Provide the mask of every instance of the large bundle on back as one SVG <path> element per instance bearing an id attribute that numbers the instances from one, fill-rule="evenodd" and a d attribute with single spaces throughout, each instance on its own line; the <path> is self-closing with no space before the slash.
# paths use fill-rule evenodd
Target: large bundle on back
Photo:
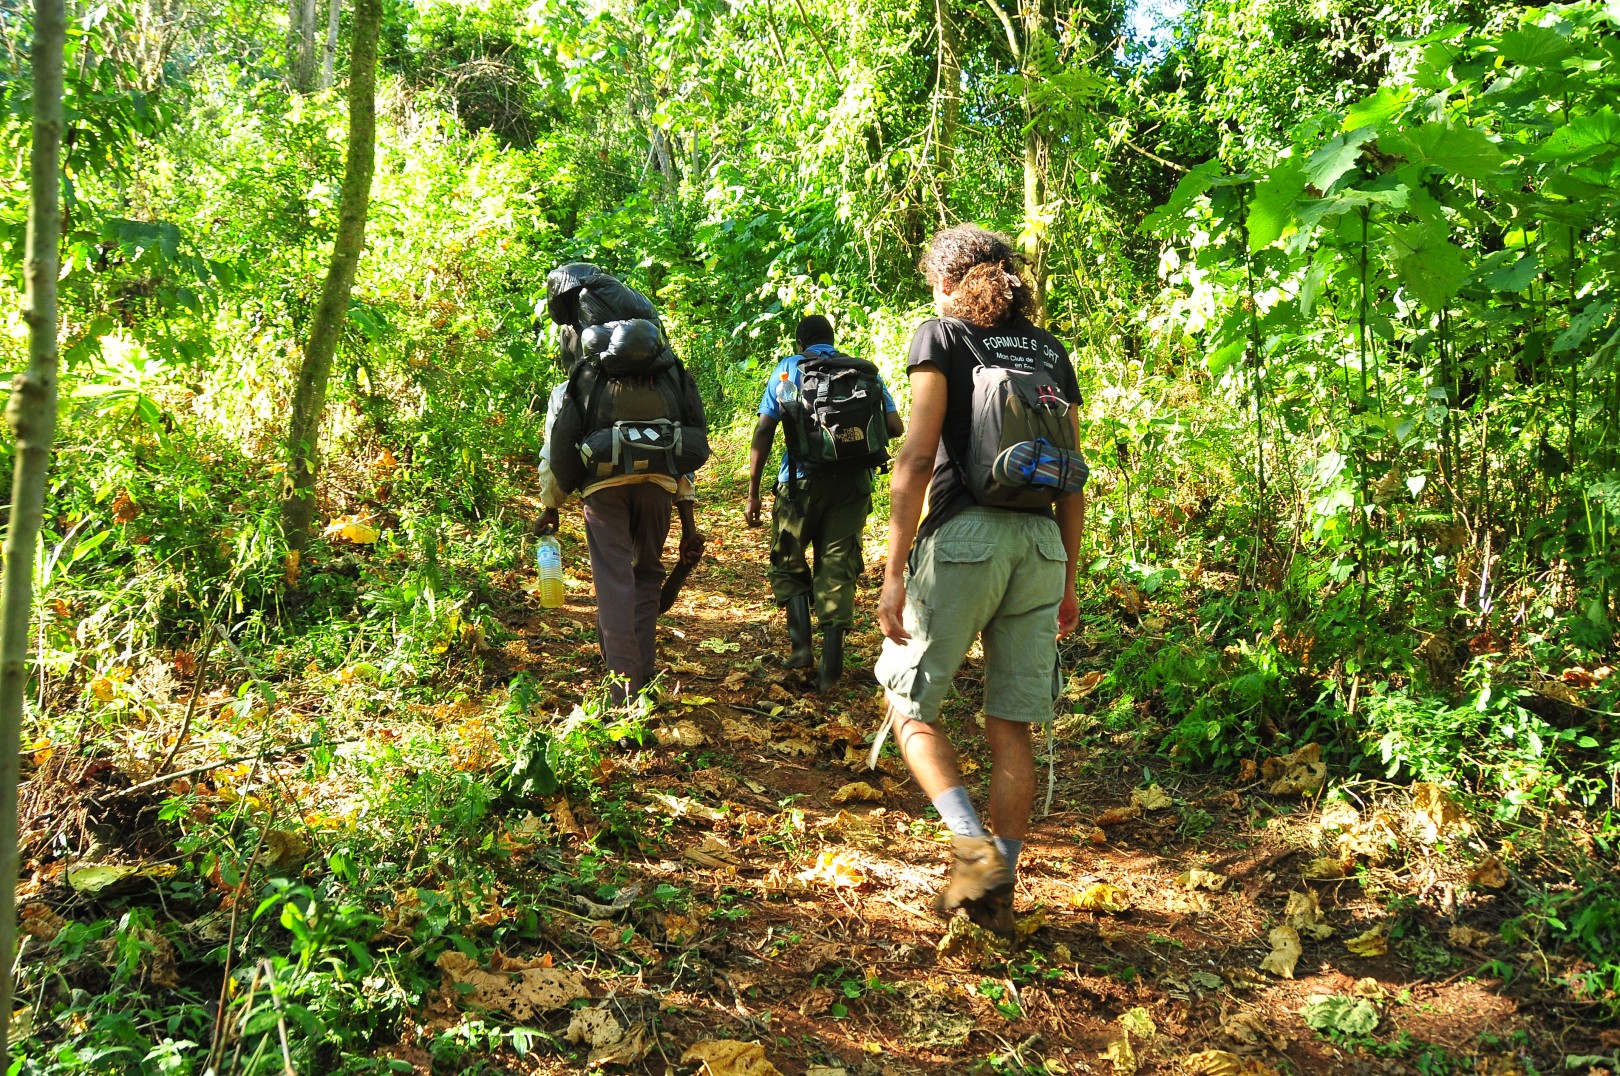
<path id="1" fill-rule="evenodd" d="M 570 262 L 547 276 L 547 305 L 551 318 L 563 328 L 563 343 L 570 365 L 567 401 L 553 429 L 552 469 L 565 491 L 617 476 L 678 476 L 697 469 L 708 457 L 705 421 L 690 380 L 670 346 L 654 306 L 646 296 L 591 264 Z M 556 449 L 571 445 L 576 451 Z"/>

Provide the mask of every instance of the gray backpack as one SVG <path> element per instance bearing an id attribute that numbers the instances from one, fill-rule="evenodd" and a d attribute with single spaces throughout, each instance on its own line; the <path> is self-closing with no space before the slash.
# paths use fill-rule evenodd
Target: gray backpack
<path id="1" fill-rule="evenodd" d="M 945 319 L 974 356 L 971 430 L 965 458 L 950 456 L 965 486 L 976 502 L 984 506 L 1033 511 L 1052 505 L 1061 494 L 1081 490 L 1090 472 L 1077 448 L 1071 404 L 1057 380 L 1045 369 L 1026 371 L 1000 366 L 989 361 L 964 325 L 955 319 Z"/>

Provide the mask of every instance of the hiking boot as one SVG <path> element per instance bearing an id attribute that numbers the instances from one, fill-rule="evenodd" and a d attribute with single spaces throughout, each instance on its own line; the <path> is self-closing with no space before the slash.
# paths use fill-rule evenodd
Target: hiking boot
<path id="1" fill-rule="evenodd" d="M 809 668 L 814 662 L 810 602 L 809 595 L 799 595 L 790 599 L 786 605 L 786 615 L 788 634 L 792 649 L 784 664 L 787 669 Z"/>
<path id="2" fill-rule="evenodd" d="M 936 910 L 947 916 L 961 909 L 972 922 L 1005 938 L 1010 938 L 1016 933 L 1012 905 L 1014 876 L 1003 855 L 990 837 L 969 837 L 957 835 L 952 838 L 953 861 L 947 884 L 936 899 Z"/>
<path id="3" fill-rule="evenodd" d="M 818 691 L 827 692 L 836 684 L 843 672 L 843 642 L 844 628 L 840 626 L 824 627 L 821 656 L 818 668 Z"/>

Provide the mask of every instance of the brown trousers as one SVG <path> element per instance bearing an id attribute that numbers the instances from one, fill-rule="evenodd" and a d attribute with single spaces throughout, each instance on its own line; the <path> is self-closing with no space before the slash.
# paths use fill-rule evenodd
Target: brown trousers
<path id="1" fill-rule="evenodd" d="M 650 481 L 603 488 L 584 497 L 584 517 L 596 597 L 599 646 L 608 670 L 629 682 L 614 685 L 609 700 L 618 705 L 644 687 L 654 674 L 656 623 L 665 572 L 660 558 L 670 527 L 674 495 Z"/>

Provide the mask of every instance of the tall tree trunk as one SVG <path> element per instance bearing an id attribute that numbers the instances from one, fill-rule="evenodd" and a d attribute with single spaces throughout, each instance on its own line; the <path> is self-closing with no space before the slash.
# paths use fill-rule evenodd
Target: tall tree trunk
<path id="1" fill-rule="evenodd" d="M 300 93 L 309 93 L 315 88 L 316 66 L 316 0 L 290 0 L 289 10 L 288 57 L 291 86 Z"/>
<path id="2" fill-rule="evenodd" d="M 1033 46 L 1045 29 L 1041 0 L 1021 0 L 1017 12 L 1019 26 L 997 0 L 985 0 L 1004 29 L 1010 54 L 1023 82 L 1022 101 L 1025 123 L 1023 162 L 1025 224 L 1021 234 L 1021 247 L 1028 266 L 1034 301 L 1030 317 L 1038 326 L 1045 323 L 1045 224 L 1044 191 L 1045 145 L 1036 123 L 1037 110 L 1035 91 L 1039 74 L 1035 67 Z"/>
<path id="3" fill-rule="evenodd" d="M 309 333 L 292 405 L 287 446 L 287 465 L 281 497 L 282 527 L 289 549 L 289 583 L 296 583 L 298 559 L 306 543 L 315 504 L 314 492 L 319 465 L 318 446 L 328 382 L 338 339 L 345 322 L 350 293 L 362 249 L 374 169 L 376 56 L 382 0 L 356 0 L 353 20 L 348 94 L 349 120 L 346 166 L 340 197 L 340 216 L 329 269 Z"/>
<path id="4" fill-rule="evenodd" d="M 328 22 L 322 61 L 319 87 L 323 90 L 328 89 L 334 84 L 335 60 L 339 35 L 341 0 L 329 0 Z"/>
<path id="5" fill-rule="evenodd" d="M 943 181 L 948 176 L 954 165 L 955 143 L 960 120 L 961 104 L 961 43 L 956 18 L 950 7 L 951 0 L 936 0 L 936 30 L 938 49 L 937 79 L 938 121 L 936 136 L 936 162 Z"/>
<path id="6" fill-rule="evenodd" d="M 1035 43 L 1045 32 L 1045 16 L 1040 0 L 1021 0 L 1020 15 L 1023 49 L 1018 61 L 1023 80 L 1023 95 L 1026 124 L 1023 167 L 1024 173 L 1024 214 L 1023 251 L 1028 266 L 1033 295 L 1031 318 L 1038 326 L 1046 323 L 1046 283 L 1045 234 L 1048 226 L 1045 202 L 1046 145 L 1037 120 L 1038 107 L 1035 101 L 1036 84 L 1040 77 L 1035 65 Z"/>
<path id="7" fill-rule="evenodd" d="M 57 286 L 59 258 L 59 149 L 63 126 L 63 56 L 66 33 L 65 0 L 35 0 L 33 55 L 33 126 L 30 166 L 30 206 L 27 226 L 24 319 L 29 329 L 29 367 L 15 378 L 5 414 L 16 441 L 11 513 L 6 542 L 0 621 L 0 961 L 0 1058 L 9 1059 L 9 1023 L 13 1006 L 13 968 L 16 937 L 15 896 L 19 862 L 17 823 L 20 739 L 33 597 L 33 571 L 57 407 Z"/>
<path id="8" fill-rule="evenodd" d="M 1024 183 L 1024 208 L 1025 224 L 1022 236 L 1023 253 L 1027 264 L 1034 302 L 1029 316 L 1035 324 L 1044 326 L 1046 320 L 1045 281 L 1046 276 L 1044 231 L 1046 226 L 1044 201 L 1043 146 L 1041 137 L 1031 124 L 1025 135 L 1023 167 Z"/>

